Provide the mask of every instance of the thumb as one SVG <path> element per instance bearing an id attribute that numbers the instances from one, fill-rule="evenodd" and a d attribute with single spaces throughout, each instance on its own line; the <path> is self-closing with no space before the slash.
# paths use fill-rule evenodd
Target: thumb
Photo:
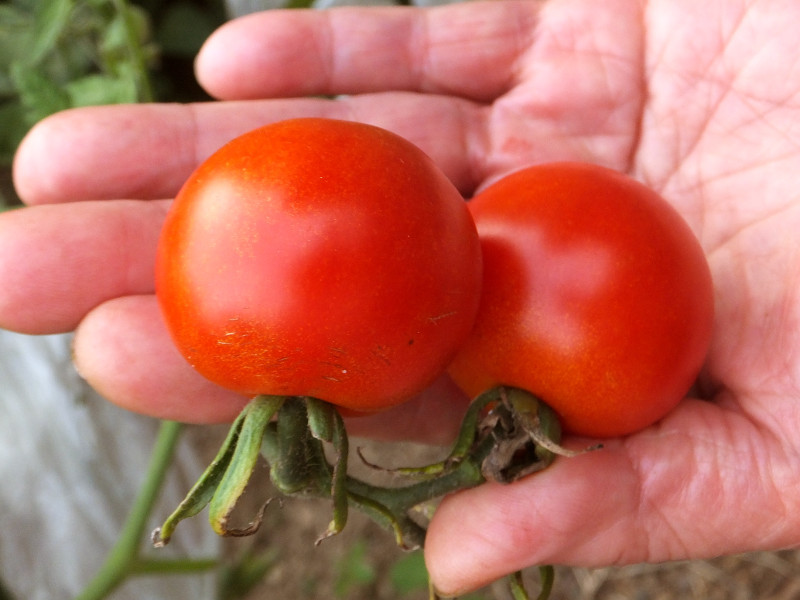
<path id="1" fill-rule="evenodd" d="M 438 591 L 446 595 L 460 595 L 484 586 L 508 574 L 533 565 L 576 562 L 587 565 L 615 562 L 621 557 L 611 554 L 611 537 L 627 537 L 627 525 L 619 522 L 619 515 L 635 513 L 637 509 L 636 479 L 619 448 L 607 448 L 572 458 L 559 459 L 549 469 L 508 485 L 489 483 L 447 497 L 437 509 L 428 531 L 425 548 L 426 560 L 432 581 Z"/>
<path id="2" fill-rule="evenodd" d="M 800 542 L 800 487 L 791 479 L 792 465 L 774 439 L 740 414 L 703 401 L 686 401 L 661 424 L 624 439 L 609 440 L 604 448 L 572 458 L 559 458 L 550 468 L 509 485 L 487 484 L 444 498 L 430 525 L 425 548 L 427 565 L 434 585 L 442 594 L 462 594 L 483 586 L 503 576 L 533 565 L 558 564 L 590 567 L 708 557 L 746 551 L 787 547 Z M 569 439 L 570 446 L 587 442 Z"/>

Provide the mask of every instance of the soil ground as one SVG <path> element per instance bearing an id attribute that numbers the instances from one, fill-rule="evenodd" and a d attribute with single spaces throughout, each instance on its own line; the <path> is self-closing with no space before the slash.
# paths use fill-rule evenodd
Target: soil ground
<path id="1" fill-rule="evenodd" d="M 391 535 L 358 513 L 352 514 L 344 532 L 315 546 L 314 542 L 326 528 L 330 518 L 329 504 L 321 500 L 287 499 L 269 506 L 262 529 L 252 538 L 227 540 L 232 556 L 247 550 L 269 553 L 274 559 L 273 565 L 260 584 L 247 595 L 246 600 L 278 599 L 283 600 L 336 599 L 357 600 L 426 600 L 429 595 L 421 579 L 425 575 L 419 555 L 411 557 L 397 548 Z M 587 569 L 557 567 L 553 600 L 800 600 L 800 551 L 752 553 L 703 561 L 689 561 L 654 565 L 646 564 L 617 568 Z M 267 497 L 275 494 L 267 480 L 267 469 L 264 465 L 262 480 L 251 487 L 237 512 L 243 518 Z M 511 600 L 503 581 L 468 596 L 465 600 Z M 357 440 L 352 445 L 364 445 L 366 455 L 380 464 L 392 464 L 386 446 Z M 417 460 L 432 460 L 437 457 L 432 449 L 422 446 L 403 447 L 403 455 Z M 535 568 L 525 575 L 530 595 L 538 594 L 538 574 Z M 367 468 L 352 460 L 351 471 Z"/>

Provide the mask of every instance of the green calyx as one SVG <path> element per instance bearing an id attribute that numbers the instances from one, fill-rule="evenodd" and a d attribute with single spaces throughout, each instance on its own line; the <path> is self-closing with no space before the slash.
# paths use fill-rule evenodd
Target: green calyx
<path id="1" fill-rule="evenodd" d="M 233 424 L 218 454 L 178 507 L 152 535 L 154 545 L 159 547 L 167 544 L 180 521 L 195 515 L 208 505 L 211 525 L 218 534 L 226 536 L 251 535 L 259 529 L 268 500 L 249 525 L 243 528 L 229 528 L 229 517 L 253 474 L 259 454 L 266 459 L 274 485 L 281 494 L 292 497 L 324 497 L 332 500 L 332 520 L 316 543 L 340 532 L 346 524 L 349 509 L 353 508 L 360 511 L 393 534 L 398 545 L 406 550 L 424 546 L 426 527 L 418 509 L 452 492 L 477 486 L 488 480 L 508 484 L 549 467 L 559 454 L 574 455 L 560 447 L 560 428 L 557 416 L 550 408 L 528 393 L 514 388 L 497 387 L 479 396 L 470 405 L 463 419 L 457 438 L 446 459 L 429 465 L 390 470 L 406 479 L 406 483 L 386 488 L 349 475 L 346 468 L 349 451 L 348 435 L 343 420 L 334 406 L 314 398 L 271 396 L 256 396 L 245 408 Z M 542 567 L 542 592 L 537 598 L 545 600 L 552 585 L 552 567 Z M 518 573 L 508 580 L 514 598 L 528 598 Z M 326 444 L 333 450 L 331 461 L 325 451 Z"/>

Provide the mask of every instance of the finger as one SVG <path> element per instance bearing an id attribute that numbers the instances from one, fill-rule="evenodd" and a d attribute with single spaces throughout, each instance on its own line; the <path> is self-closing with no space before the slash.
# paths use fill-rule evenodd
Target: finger
<path id="1" fill-rule="evenodd" d="M 159 232 L 168 207 L 165 202 L 117 201 L 113 202 L 85 202 L 68 205 L 38 206 L 2 213 L 0 220 L 0 327 L 28 334 L 60 333 L 73 330 L 86 313 L 105 300 L 119 296 L 153 292 L 155 250 Z"/>
<path id="2" fill-rule="evenodd" d="M 606 448 L 592 454 L 559 461 L 547 470 L 506 486 L 491 483 L 445 498 L 437 509 L 426 536 L 426 563 L 436 589 L 447 596 L 459 596 L 484 586 L 510 573 L 540 564 L 565 563 L 565 546 L 576 554 L 583 550 L 587 540 L 597 539 L 608 545 L 614 535 L 612 510 L 603 500 L 619 504 L 613 510 L 630 511 L 635 509 L 636 494 L 631 493 L 637 482 L 629 480 L 630 472 L 619 451 Z M 618 557 L 608 557 L 605 546 L 596 554 L 589 553 L 588 559 L 602 565 L 602 558 L 614 560 Z"/>
<path id="3" fill-rule="evenodd" d="M 27 204 L 39 204 L 94 199 L 125 198 L 151 199 L 172 197 L 200 162 L 231 139 L 254 128 L 283 119 L 314 116 L 362 121 L 392 130 L 421 147 L 463 191 L 474 186 L 476 161 L 474 156 L 483 145 L 477 109 L 467 102 L 441 97 L 421 97 L 415 94 L 391 94 L 348 98 L 338 101 L 317 99 L 271 100 L 236 103 L 205 103 L 189 105 L 136 105 L 95 107 L 65 111 L 40 122 L 23 141 L 15 158 L 14 177 L 18 192 Z"/>
<path id="4" fill-rule="evenodd" d="M 442 376 L 420 395 L 405 403 L 391 409 L 370 415 L 352 416 L 346 419 L 348 432 L 352 435 L 387 441 L 412 441 L 440 445 L 450 445 L 454 440 L 470 400 L 464 394 L 447 376 Z"/>
<path id="5" fill-rule="evenodd" d="M 529 41 L 522 32 L 532 31 L 539 4 L 530 2 L 489 2 L 464 4 L 432 9 L 398 8 L 345 8 L 323 11 L 264 11 L 230 22 L 215 32 L 203 47 L 196 62 L 197 78 L 211 94 L 223 99 L 243 99 L 330 94 L 348 94 L 393 90 L 405 90 L 453 95 L 485 102 L 503 93 L 513 84 L 517 59 Z"/>
<path id="6" fill-rule="evenodd" d="M 182 357 L 172 342 L 163 322 L 155 296 L 143 295 L 117 298 L 104 303 L 91 311 L 76 330 L 73 349 L 75 363 L 82 376 L 104 397 L 128 410 L 160 418 L 192 423 L 219 423 L 232 421 L 247 402 L 247 398 L 219 387 L 199 375 Z"/>
<path id="7" fill-rule="evenodd" d="M 266 122 L 316 112 L 306 103 L 298 102 L 290 116 L 288 107 L 212 103 L 193 105 L 164 104 L 103 106 L 63 111 L 39 122 L 21 143 L 14 160 L 14 182 L 20 196 L 26 203 L 37 204 L 79 200 L 121 198 L 151 199 L 172 197 L 197 164 L 230 139 Z"/>
<path id="8" fill-rule="evenodd" d="M 74 342 L 75 362 L 82 376 L 105 397 L 128 410 L 157 417 L 193 423 L 217 423 L 233 421 L 248 399 L 223 389 L 207 380 L 193 370 L 176 349 L 164 324 L 154 295 L 142 295 L 117 298 L 104 303 L 89 313 L 76 331 Z M 381 413 L 348 419 L 348 432 L 352 435 L 388 440 L 450 443 L 466 408 L 466 401 L 448 378 L 441 378 L 425 393 L 405 404 Z"/>
<path id="9" fill-rule="evenodd" d="M 707 557 L 750 550 L 787 547 L 800 542 L 800 520 L 796 512 L 798 497 L 790 465 L 781 462 L 786 454 L 769 446 L 758 427 L 752 426 L 740 414 L 727 412 L 707 402 L 689 401 L 661 425 L 623 441 L 610 442 L 606 448 L 571 459 L 561 459 L 545 471 L 506 486 L 489 484 L 449 497 L 438 508 L 426 538 L 426 559 L 434 584 L 445 595 L 473 590 L 516 570 L 540 564 L 563 564 L 589 567 Z"/>

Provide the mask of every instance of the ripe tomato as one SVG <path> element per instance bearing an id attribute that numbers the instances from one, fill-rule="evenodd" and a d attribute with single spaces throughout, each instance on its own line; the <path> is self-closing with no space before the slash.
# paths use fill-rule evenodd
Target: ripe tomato
<path id="1" fill-rule="evenodd" d="M 471 329 L 479 302 L 481 279 L 480 243 L 465 201 L 447 178 L 420 149 L 397 135 L 370 125 L 326 119 L 296 119 L 265 126 L 227 143 L 196 170 L 180 191 L 165 222 L 158 249 L 156 272 L 157 294 L 166 324 L 179 350 L 201 375 L 227 388 L 248 395 L 262 394 L 312 396 L 354 410 L 371 411 L 397 404 L 419 392 L 443 371 Z"/>
<path id="2" fill-rule="evenodd" d="M 483 298 L 473 333 L 449 369 L 452 376 L 465 391 L 473 395 L 499 384 L 526 389 L 547 403 L 559 414 L 565 431 L 588 436 L 605 437 L 623 435 L 651 425 L 674 407 L 690 389 L 702 365 L 710 342 L 713 314 L 713 294 L 710 272 L 701 247 L 687 224 L 660 196 L 634 180 L 610 170 L 589 164 L 559 163 L 532 167 L 509 175 L 476 196 L 470 204 L 482 242 L 484 266 Z"/>

